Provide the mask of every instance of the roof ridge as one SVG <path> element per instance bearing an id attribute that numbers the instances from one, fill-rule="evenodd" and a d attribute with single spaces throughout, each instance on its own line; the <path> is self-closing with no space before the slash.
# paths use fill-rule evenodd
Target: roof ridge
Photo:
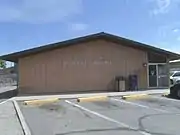
<path id="1" fill-rule="evenodd" d="M 152 51 L 164 54 L 165 55 L 169 55 L 174 58 L 171 59 L 178 58 L 180 58 L 180 54 L 175 53 L 162 49 L 156 47 L 143 43 L 122 37 L 104 32 L 100 32 L 98 33 L 92 34 L 80 37 L 75 38 L 68 40 L 63 41 L 50 44 L 29 49 L 13 53 L 8 54 L 6 55 L 0 56 L 0 59 L 8 60 L 10 61 L 17 62 L 19 58 L 27 56 L 33 54 L 39 53 L 45 51 L 47 51 L 55 49 L 62 47 L 69 46 L 71 45 L 80 43 L 94 40 L 102 38 L 102 39 L 107 40 L 111 42 L 115 42 L 122 45 L 129 47 L 133 47 L 133 48 L 145 50 Z"/>

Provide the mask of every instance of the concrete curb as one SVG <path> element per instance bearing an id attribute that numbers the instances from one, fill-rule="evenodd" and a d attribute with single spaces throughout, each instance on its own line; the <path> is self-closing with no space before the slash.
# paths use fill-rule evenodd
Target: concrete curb
<path id="1" fill-rule="evenodd" d="M 135 95 L 130 95 L 122 96 L 122 99 L 126 100 L 129 99 L 139 99 L 144 98 L 149 96 L 149 94 L 139 94 Z"/>
<path id="2" fill-rule="evenodd" d="M 168 92 L 164 93 L 162 95 L 163 97 L 167 97 L 171 94 Z"/>
<path id="3" fill-rule="evenodd" d="M 25 121 L 25 119 L 22 113 L 18 104 L 14 99 L 13 101 L 14 107 L 18 117 L 24 133 L 24 135 L 31 135 L 30 129 L 29 128 Z"/>
<path id="4" fill-rule="evenodd" d="M 10 98 L 5 100 L 1 102 L 0 101 L 0 105 L 13 100 L 15 98 Z"/>
<path id="5" fill-rule="evenodd" d="M 116 92 L 100 93 L 96 93 L 80 94 L 74 94 L 58 95 L 52 95 L 36 96 L 25 96 L 15 97 L 13 98 L 17 101 L 32 100 L 52 98 L 68 99 L 84 98 L 87 97 L 102 96 L 109 96 L 107 97 L 116 96 L 121 96 L 130 95 L 145 94 L 162 94 L 168 91 L 168 89 L 164 89 L 162 90 L 154 90 L 142 91 L 126 92 Z"/>
<path id="6" fill-rule="evenodd" d="M 38 105 L 51 103 L 59 101 L 59 98 L 48 98 L 50 99 L 46 99 L 32 100 L 24 101 L 25 105 Z"/>
<path id="7" fill-rule="evenodd" d="M 95 96 L 93 97 L 89 97 L 81 98 L 77 98 L 77 102 L 86 102 L 99 101 L 104 101 L 108 99 L 108 97 L 106 96 Z"/>

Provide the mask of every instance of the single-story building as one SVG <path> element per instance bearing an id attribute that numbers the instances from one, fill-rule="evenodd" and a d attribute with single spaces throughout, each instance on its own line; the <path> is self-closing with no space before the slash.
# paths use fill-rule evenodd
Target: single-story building
<path id="1" fill-rule="evenodd" d="M 90 35 L 69 40 L 47 45 L 27 50 L 1 56 L 0 59 L 17 63 L 18 73 L 18 86 L 20 94 L 38 94 L 79 92 L 102 91 L 116 91 L 116 82 L 115 78 L 121 76 L 125 78 L 126 82 L 128 82 L 129 75 L 136 75 L 137 89 L 160 88 L 169 87 L 169 61 L 179 59 L 180 55 L 172 52 L 134 41 L 102 32 L 96 34 Z M 127 84 L 125 89 L 129 89 Z"/>

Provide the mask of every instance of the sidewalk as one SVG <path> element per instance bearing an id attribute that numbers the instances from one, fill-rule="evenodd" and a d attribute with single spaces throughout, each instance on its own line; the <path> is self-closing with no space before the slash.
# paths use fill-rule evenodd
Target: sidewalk
<path id="1" fill-rule="evenodd" d="M 10 101 L 7 102 L 2 104 L 0 102 L 0 134 L 5 135 L 24 135 L 23 131 L 17 116 L 16 113 L 13 103 Z"/>
<path id="2" fill-rule="evenodd" d="M 170 89 L 156 89 L 152 90 L 139 91 L 123 92 L 115 92 L 99 93 L 92 93 L 78 94 L 74 94 L 58 95 L 52 95 L 36 96 L 24 96 L 14 97 L 15 100 L 30 100 L 39 99 L 54 98 L 66 99 L 73 98 L 87 97 L 96 96 L 121 96 L 128 95 L 143 94 L 162 94 L 170 91 L 168 90 Z"/>

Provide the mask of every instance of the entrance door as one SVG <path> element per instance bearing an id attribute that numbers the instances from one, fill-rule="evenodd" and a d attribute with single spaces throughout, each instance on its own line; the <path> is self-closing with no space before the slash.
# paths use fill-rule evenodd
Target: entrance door
<path id="1" fill-rule="evenodd" d="M 166 65 L 158 65 L 158 86 L 161 87 L 168 87 L 169 83 L 168 80 L 169 82 L 168 77 L 168 70 Z"/>
<path id="2" fill-rule="evenodd" d="M 157 87 L 158 85 L 157 80 L 158 82 L 157 77 L 157 65 L 149 65 L 148 69 L 149 67 L 148 71 L 149 71 L 148 75 L 149 73 L 149 87 Z"/>
<path id="3" fill-rule="evenodd" d="M 148 68 L 148 72 L 149 78 L 148 76 L 149 82 L 149 87 L 167 87 L 169 86 L 168 73 L 168 69 L 166 64 L 149 64 Z"/>

